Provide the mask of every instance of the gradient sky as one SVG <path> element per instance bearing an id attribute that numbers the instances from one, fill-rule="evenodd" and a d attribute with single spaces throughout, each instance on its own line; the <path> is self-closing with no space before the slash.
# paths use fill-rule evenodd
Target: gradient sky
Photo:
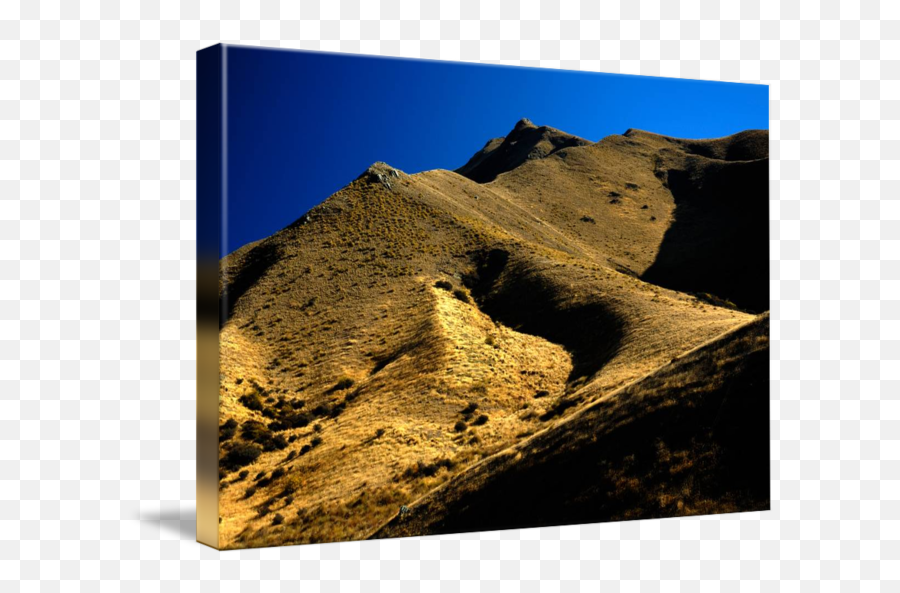
<path id="1" fill-rule="evenodd" d="M 228 220 L 225 240 L 227 252 L 277 232 L 361 174 L 371 163 L 381 160 L 410 174 L 436 168 L 456 169 L 491 138 L 506 135 L 520 118 L 527 117 L 537 125 L 548 125 L 593 141 L 634 128 L 684 138 L 715 138 L 751 128 L 768 129 L 768 86 L 431 61 L 383 58 L 249 47 L 227 46 L 227 106 Z"/>

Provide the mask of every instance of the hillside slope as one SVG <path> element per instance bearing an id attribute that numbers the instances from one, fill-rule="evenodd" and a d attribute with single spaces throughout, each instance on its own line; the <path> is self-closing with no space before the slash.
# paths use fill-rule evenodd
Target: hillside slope
<path id="1" fill-rule="evenodd" d="M 375 533 L 376 538 L 511 528 L 524 525 L 537 526 L 769 509 L 768 374 L 768 314 L 672 362 L 651 375 L 591 405 L 574 416 L 474 466 L 418 501 Z"/>
<path id="2" fill-rule="evenodd" d="M 667 150 L 656 137 L 644 141 L 616 135 L 595 144 L 558 145 L 522 161 L 480 159 L 475 167 L 515 165 L 484 184 L 452 171 L 438 170 L 410 175 L 381 162 L 279 233 L 232 253 L 221 261 L 220 529 L 225 548 L 355 539 L 367 536 L 406 505 L 475 464 L 572 415 L 686 351 L 752 319 L 744 312 L 640 279 L 659 260 L 679 204 L 653 168 L 653 156 Z M 519 122 L 519 133 L 540 133 L 539 146 L 548 130 Z M 659 269 L 690 265 L 678 260 Z M 752 203 L 765 203 L 765 195 L 755 195 Z M 678 158 L 696 158 L 681 148 Z"/>

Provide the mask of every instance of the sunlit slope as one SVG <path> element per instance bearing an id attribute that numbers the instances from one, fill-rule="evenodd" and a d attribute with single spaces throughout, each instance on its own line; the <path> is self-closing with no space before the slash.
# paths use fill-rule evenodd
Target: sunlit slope
<path id="1" fill-rule="evenodd" d="M 745 313 L 638 279 L 657 256 L 667 222 L 662 215 L 667 192 L 654 173 L 625 168 L 612 180 L 625 192 L 619 205 L 589 199 L 595 188 L 576 196 L 559 188 L 579 186 L 583 169 L 604 164 L 592 151 L 616 152 L 603 143 L 560 149 L 526 161 L 487 184 L 439 169 L 411 176 L 380 162 L 282 232 L 224 258 L 221 265 L 221 536 L 227 548 L 350 539 L 367 536 L 404 506 L 477 462 L 573 414 L 686 351 L 752 318 Z M 612 210 L 649 191 L 659 192 L 657 220 L 642 220 L 646 210 Z M 583 204 L 595 208 L 581 215 Z M 619 235 L 632 232 L 631 243 Z"/>
<path id="2" fill-rule="evenodd" d="M 525 524 L 535 526 L 769 509 L 768 372 L 768 314 L 660 368 L 653 374 L 596 403 L 527 440 L 477 464 L 413 504 L 372 536 L 388 537 L 510 528 Z"/>

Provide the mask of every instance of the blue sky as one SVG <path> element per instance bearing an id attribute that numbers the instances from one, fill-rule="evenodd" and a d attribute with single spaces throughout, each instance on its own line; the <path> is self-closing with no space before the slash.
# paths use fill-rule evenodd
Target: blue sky
<path id="1" fill-rule="evenodd" d="M 227 252 L 275 233 L 357 177 L 371 162 L 384 161 L 409 173 L 438 168 L 456 169 L 491 138 L 506 135 L 520 118 L 527 117 L 537 125 L 548 125 L 593 141 L 634 128 L 685 138 L 719 137 L 750 128 L 768 129 L 768 86 L 415 60 L 227 46 L 227 100 L 228 226 L 225 240 Z"/>

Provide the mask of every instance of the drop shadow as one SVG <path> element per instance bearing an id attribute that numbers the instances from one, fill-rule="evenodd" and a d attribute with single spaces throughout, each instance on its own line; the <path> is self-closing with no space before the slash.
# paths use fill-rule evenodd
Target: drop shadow
<path id="1" fill-rule="evenodd" d="M 141 511 L 137 518 L 142 524 L 155 527 L 162 532 L 178 536 L 180 540 L 196 541 L 196 508 L 169 509 L 154 511 Z"/>

